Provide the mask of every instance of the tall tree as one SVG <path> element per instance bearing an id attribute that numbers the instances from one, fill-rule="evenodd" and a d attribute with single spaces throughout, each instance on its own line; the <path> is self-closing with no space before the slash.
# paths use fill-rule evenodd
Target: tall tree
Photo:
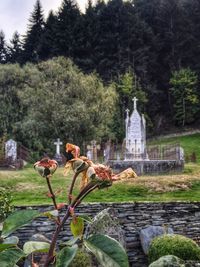
<path id="1" fill-rule="evenodd" d="M 43 11 L 41 5 L 40 0 L 37 0 L 30 18 L 27 32 L 24 38 L 24 50 L 23 54 L 24 62 L 31 61 L 36 63 L 39 59 L 39 46 L 41 38 L 43 33 L 44 27 L 44 20 Z"/>
<path id="2" fill-rule="evenodd" d="M 63 2 L 57 17 L 57 22 L 55 26 L 55 32 L 56 30 L 55 38 L 56 40 L 54 50 L 56 55 L 61 55 L 72 58 L 75 58 L 78 48 L 80 35 L 81 33 L 80 28 L 81 30 L 81 16 L 80 11 L 75 1 L 76 0 L 63 0 Z"/>
<path id="3" fill-rule="evenodd" d="M 16 31 L 13 35 L 12 39 L 10 41 L 10 45 L 8 47 L 8 61 L 11 63 L 21 63 L 22 59 L 22 44 L 21 42 L 19 33 Z"/>
<path id="4" fill-rule="evenodd" d="M 185 124 L 188 124 L 193 122 L 196 118 L 197 113 L 199 110 L 199 100 L 197 90 L 198 79 L 196 73 L 191 70 L 192 69 L 186 68 L 188 69 L 181 69 L 178 71 L 173 72 L 170 80 L 171 88 L 171 92 L 173 100 L 174 115 L 173 117 L 175 121 L 178 125 L 185 126 Z"/>
<path id="5" fill-rule="evenodd" d="M 5 35 L 3 31 L 1 29 L 0 34 L 0 64 L 5 64 L 7 60 L 7 47 L 5 39 Z"/>
<path id="6" fill-rule="evenodd" d="M 57 19 L 56 15 L 54 15 L 53 11 L 50 11 L 49 15 L 45 24 L 45 26 L 43 34 L 42 34 L 39 46 L 39 51 L 40 59 L 44 60 L 45 59 L 51 58 L 54 54 L 54 49 L 55 45 L 57 42 L 56 36 L 55 25 L 57 21 Z"/>

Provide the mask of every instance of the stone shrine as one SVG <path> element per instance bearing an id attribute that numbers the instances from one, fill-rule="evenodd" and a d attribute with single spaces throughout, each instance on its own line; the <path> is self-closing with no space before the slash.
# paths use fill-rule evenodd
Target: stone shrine
<path id="1" fill-rule="evenodd" d="M 127 108 L 126 113 L 127 113 L 126 118 L 125 124 L 126 126 L 126 145 L 125 160 L 142 160 L 147 159 L 146 146 L 146 123 L 143 113 L 142 116 L 138 113 L 137 108 L 137 100 L 138 100 L 135 96 L 133 99 L 134 107 L 131 116 L 129 116 L 129 111 Z"/>

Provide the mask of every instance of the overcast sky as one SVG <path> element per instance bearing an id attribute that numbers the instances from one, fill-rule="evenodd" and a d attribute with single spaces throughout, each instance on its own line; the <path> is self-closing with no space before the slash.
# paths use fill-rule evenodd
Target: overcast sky
<path id="1" fill-rule="evenodd" d="M 20 34 L 24 34 L 26 31 L 28 20 L 30 18 L 30 14 L 33 10 L 34 5 L 36 1 L 37 0 L 0 0 L 0 30 L 3 30 L 5 34 L 6 38 L 6 40 L 10 40 L 12 37 L 13 33 L 17 30 Z M 46 18 L 48 14 L 51 9 L 55 11 L 57 11 L 60 6 L 61 6 L 62 0 L 40 0 L 41 3 L 44 11 L 45 16 Z M 84 10 L 87 3 L 87 0 L 77 0 L 77 2 L 82 11 Z"/>

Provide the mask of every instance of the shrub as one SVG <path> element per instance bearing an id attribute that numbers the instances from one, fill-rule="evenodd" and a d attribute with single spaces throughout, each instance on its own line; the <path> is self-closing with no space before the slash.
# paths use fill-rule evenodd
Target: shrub
<path id="1" fill-rule="evenodd" d="M 3 188 L 0 187 L 0 222 L 1 222 L 6 218 L 8 214 L 12 212 L 13 208 L 11 205 L 12 198 L 10 192 L 9 192 Z"/>
<path id="2" fill-rule="evenodd" d="M 149 251 L 149 259 L 150 263 L 155 261 L 161 257 L 167 255 L 174 255 L 184 260 L 199 260 L 200 258 L 200 249 L 195 241 L 194 241 L 189 238 L 185 237 L 181 235 L 175 235 L 167 234 L 158 237 L 154 239 L 153 240 L 150 246 Z"/>

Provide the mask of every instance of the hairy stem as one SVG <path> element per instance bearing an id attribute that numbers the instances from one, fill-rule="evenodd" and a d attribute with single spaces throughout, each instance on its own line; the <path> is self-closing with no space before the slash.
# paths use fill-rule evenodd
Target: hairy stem
<path id="1" fill-rule="evenodd" d="M 48 177 L 46 177 L 46 181 L 49 189 L 50 195 L 51 193 L 51 198 L 53 202 L 55 209 L 58 210 L 56 200 L 55 195 L 52 189 L 51 184 Z M 60 218 L 58 215 L 58 223 L 60 223 Z"/>
<path id="2" fill-rule="evenodd" d="M 71 202 L 72 198 L 71 199 L 72 195 L 72 194 L 74 186 L 76 179 L 78 176 L 80 172 L 76 172 L 73 177 L 72 180 L 72 181 L 68 194 L 68 201 L 70 206 Z"/>

